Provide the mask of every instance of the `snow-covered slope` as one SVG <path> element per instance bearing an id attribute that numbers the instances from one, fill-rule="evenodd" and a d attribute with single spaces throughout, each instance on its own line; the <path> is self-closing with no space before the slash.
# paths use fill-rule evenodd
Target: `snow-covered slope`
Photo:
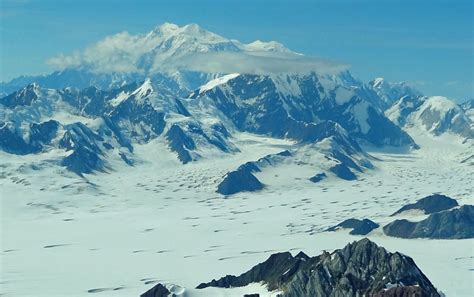
<path id="1" fill-rule="evenodd" d="M 219 158 L 205 159 L 181 167 L 175 156 L 169 154 L 165 144 L 157 139 L 147 143 L 134 145 L 134 154 L 140 161 L 132 167 L 123 162 L 112 163 L 115 170 L 107 174 L 86 175 L 82 178 L 66 174 L 57 175 L 60 168 L 39 162 L 45 155 L 12 155 L 1 151 L 0 190 L 2 201 L 2 272 L 2 294 L 40 297 L 55 296 L 138 296 L 159 282 L 179 284 L 187 289 L 189 296 L 215 296 L 240 297 L 250 292 L 268 296 L 264 288 L 205 290 L 199 295 L 192 289 L 198 284 L 229 274 L 239 274 L 279 251 L 303 251 L 308 254 L 317 254 L 339 248 L 362 237 L 348 234 L 348 231 L 328 232 L 323 231 L 349 218 L 370 218 L 383 226 L 393 220 L 390 215 L 404 205 L 437 192 L 456 198 L 460 204 L 472 204 L 474 169 L 454 160 L 465 147 L 448 134 L 432 137 L 425 135 L 414 136 L 421 149 L 407 152 L 380 150 L 371 152 L 376 170 L 368 170 L 356 180 L 349 182 L 331 176 L 315 184 L 307 179 L 313 171 L 300 170 L 300 166 L 267 168 L 256 176 L 269 185 L 263 190 L 251 193 L 239 193 L 226 200 L 215 192 L 217 183 L 225 173 L 247 162 L 291 148 L 294 144 L 289 141 L 236 132 L 233 141 L 241 150 L 242 154 L 224 154 Z M 472 296 L 471 270 L 473 266 L 472 249 L 473 239 L 449 240 L 399 239 L 386 236 L 378 229 L 364 236 L 378 244 L 410 256 L 436 287 L 448 296 Z M 446 269 L 450 270 L 450 277 L 446 277 Z"/>
<path id="2" fill-rule="evenodd" d="M 391 107 L 385 113 L 393 122 L 402 127 L 414 127 L 431 133 L 435 135 L 439 135 L 446 132 L 451 132 L 459 135 L 465 138 L 474 138 L 474 128 L 472 120 L 468 117 L 463 109 L 453 101 L 441 96 L 433 96 L 429 97 L 419 96 L 419 97 L 408 95 L 401 98 Z"/>

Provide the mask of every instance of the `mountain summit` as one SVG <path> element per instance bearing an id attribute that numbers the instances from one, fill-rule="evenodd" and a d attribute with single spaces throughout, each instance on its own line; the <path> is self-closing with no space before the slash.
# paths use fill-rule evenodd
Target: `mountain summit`
<path id="1" fill-rule="evenodd" d="M 145 34 L 134 35 L 124 32 L 104 38 L 77 55 L 67 56 L 59 56 L 51 59 L 50 63 L 58 68 L 67 69 L 82 67 L 97 73 L 108 73 L 112 72 L 129 73 L 138 73 L 171 72 L 184 69 L 206 72 L 226 73 L 235 71 L 249 73 L 254 73 L 263 65 L 269 65 L 266 59 L 284 59 L 289 61 L 296 59 L 315 60 L 296 53 L 288 49 L 281 44 L 273 41 L 269 42 L 257 41 L 247 44 L 232 39 L 228 39 L 217 34 L 204 29 L 196 24 L 189 24 L 181 27 L 175 24 L 166 23 Z M 238 60 L 241 62 L 236 64 L 234 60 Z M 252 61 L 246 62 L 249 58 Z"/>

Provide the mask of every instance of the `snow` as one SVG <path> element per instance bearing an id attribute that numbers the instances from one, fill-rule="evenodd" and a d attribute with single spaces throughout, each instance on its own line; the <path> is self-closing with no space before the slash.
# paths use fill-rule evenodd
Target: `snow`
<path id="1" fill-rule="evenodd" d="M 378 88 L 382 86 L 382 85 L 385 81 L 384 78 L 380 77 L 376 78 L 373 81 L 373 86 L 374 88 Z"/>
<path id="2" fill-rule="evenodd" d="M 279 75 L 271 75 L 269 76 L 272 80 L 278 91 L 283 97 L 289 98 L 301 96 L 301 90 L 297 80 L 296 77 L 289 75 L 285 75 L 281 74 Z"/>
<path id="3" fill-rule="evenodd" d="M 275 41 L 265 42 L 258 40 L 254 41 L 254 42 L 244 45 L 243 44 L 243 48 L 248 51 L 254 51 L 275 52 L 282 52 L 287 53 L 291 52 L 291 51 L 284 47 L 284 45 Z"/>
<path id="4" fill-rule="evenodd" d="M 445 132 L 442 126 L 444 122 L 449 125 L 445 130 L 457 131 L 463 125 L 470 122 L 470 120 L 465 114 L 461 107 L 459 106 L 453 101 L 441 96 L 432 96 L 426 98 L 422 105 L 414 112 L 410 114 L 407 122 L 412 126 L 417 127 L 422 130 L 425 130 L 437 134 L 440 132 Z M 394 114 L 397 114 L 396 108 Z"/>
<path id="5" fill-rule="evenodd" d="M 122 91 L 122 92 L 117 95 L 118 96 L 114 98 L 109 101 L 110 105 L 115 107 L 116 106 L 117 106 L 125 100 L 130 97 L 130 94 Z"/>
<path id="6" fill-rule="evenodd" d="M 151 81 L 148 77 L 141 86 L 132 93 L 132 95 L 134 95 L 139 98 L 139 102 L 141 100 L 150 94 L 154 91 Z"/>
<path id="7" fill-rule="evenodd" d="M 199 88 L 199 93 L 201 94 L 214 88 L 220 85 L 224 84 L 233 79 L 239 76 L 241 74 L 235 73 L 231 73 L 233 74 L 228 74 L 210 81 L 208 82 L 204 85 Z"/>
<path id="8" fill-rule="evenodd" d="M 448 98 L 441 96 L 432 96 L 427 98 L 423 104 L 419 109 L 418 114 L 422 114 L 426 109 L 437 111 L 440 113 L 440 118 L 444 118 L 448 112 L 454 109 L 461 110 L 461 108 L 453 101 L 448 99 Z"/>
<path id="9" fill-rule="evenodd" d="M 288 148 L 291 142 L 237 132 L 234 140 L 243 152 L 204 159 L 182 166 L 159 139 L 136 147 L 135 152 L 140 159 L 136 166 L 130 167 L 118 161 L 112 164 L 114 171 L 79 177 L 51 164 L 63 151 L 53 150 L 44 155 L 14 156 L 1 152 L 0 180 L 2 231 L 0 258 L 2 262 L 0 293 L 4 296 L 91 296 L 90 290 L 97 296 L 138 296 L 158 282 L 176 285 L 184 289 L 186 296 L 241 296 L 245 293 L 259 293 L 263 296 L 273 296 L 260 284 L 252 284 L 250 288 L 215 289 L 195 290 L 197 284 L 230 274 L 239 275 L 277 251 L 291 251 L 294 255 L 301 250 L 311 256 L 336 249 L 363 237 L 350 235 L 346 232 L 321 232 L 327 228 L 351 217 L 368 218 L 383 225 L 392 220 L 389 215 L 405 205 L 437 191 L 459 200 L 459 204 L 472 204 L 474 169 L 455 161 L 456 156 L 467 148 L 452 135 L 436 137 L 412 133 L 421 149 L 407 152 L 391 152 L 387 150 L 371 150 L 377 169 L 363 174 L 360 180 L 349 182 L 331 177 L 315 185 L 306 179 L 315 174 L 309 163 L 319 161 L 310 155 L 300 161 L 309 165 L 289 164 L 259 173 L 258 178 L 268 186 L 258 193 L 241 193 L 225 199 L 215 192 L 217 184 L 225 173 L 244 163 Z M 473 239 L 451 240 L 397 239 L 385 236 L 379 227 L 367 236 L 390 251 L 399 251 L 411 257 L 436 287 L 450 296 L 472 296 Z M 32 169 L 31 164 L 41 166 L 41 170 Z"/>
<path id="10" fill-rule="evenodd" d="M 69 104 L 62 100 L 61 96 L 57 90 L 49 89 L 40 89 L 37 84 L 35 91 L 38 95 L 38 99 L 32 102 L 31 106 L 25 106 L 22 108 L 13 110 L 0 105 L 0 117 L 5 121 L 16 123 L 25 123 L 32 122 L 39 123 L 54 119 L 64 125 L 76 122 L 81 122 L 87 125 L 92 119 L 73 113 L 73 108 Z"/>

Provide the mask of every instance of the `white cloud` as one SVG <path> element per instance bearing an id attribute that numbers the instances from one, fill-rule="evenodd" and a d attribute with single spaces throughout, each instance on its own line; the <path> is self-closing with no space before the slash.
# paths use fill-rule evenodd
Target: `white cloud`
<path id="1" fill-rule="evenodd" d="M 321 59 L 303 56 L 289 55 L 268 53 L 267 55 L 255 55 L 250 53 L 240 52 L 206 52 L 204 53 L 195 53 L 179 59 L 168 61 L 162 64 L 155 63 L 153 70 L 160 71 L 160 69 L 167 71 L 189 69 L 189 70 L 216 73 L 243 73 L 256 74 L 279 73 L 304 73 L 314 71 L 328 73 L 336 73 L 347 69 L 348 65 L 340 64 Z"/>

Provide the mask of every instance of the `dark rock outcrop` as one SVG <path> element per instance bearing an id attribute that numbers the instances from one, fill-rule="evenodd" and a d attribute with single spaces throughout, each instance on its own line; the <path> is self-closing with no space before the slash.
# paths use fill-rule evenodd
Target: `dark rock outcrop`
<path id="1" fill-rule="evenodd" d="M 302 253 L 294 257 L 289 253 L 280 253 L 272 255 L 264 262 L 259 264 L 240 276 L 229 275 L 220 279 L 201 284 L 196 288 L 201 289 L 209 287 L 220 287 L 225 288 L 246 286 L 251 283 L 263 282 L 267 287 L 269 291 L 279 290 L 282 297 L 329 296 L 439 296 L 436 289 L 416 265 L 413 260 L 409 257 L 397 252 L 391 253 L 367 239 L 362 239 L 332 253 L 325 252 L 321 255 L 311 258 Z"/>
<path id="2" fill-rule="evenodd" d="M 356 235 L 365 235 L 369 233 L 373 230 L 379 227 L 379 224 L 376 223 L 368 219 L 358 220 L 360 219 L 355 219 L 351 218 L 353 219 L 348 219 L 342 222 L 335 226 L 329 228 L 325 231 L 335 231 L 341 228 L 350 229 L 352 229 L 349 234 Z"/>
<path id="3" fill-rule="evenodd" d="M 57 132 L 60 125 L 56 120 L 50 120 L 39 124 L 35 123 L 30 124 L 30 143 L 37 144 L 35 145 L 49 144 L 56 135 Z"/>
<path id="4" fill-rule="evenodd" d="M 140 295 L 140 297 L 167 297 L 169 296 L 171 292 L 163 285 L 159 283 L 146 292 Z"/>
<path id="5" fill-rule="evenodd" d="M 406 205 L 404 206 L 390 216 L 394 216 L 408 210 L 421 210 L 426 214 L 430 214 L 450 209 L 455 207 L 459 205 L 456 200 L 444 195 L 434 194 L 423 198 L 419 200 L 415 203 Z"/>
<path id="6" fill-rule="evenodd" d="M 196 147 L 196 145 L 192 138 L 187 135 L 180 126 L 174 124 L 168 131 L 166 134 L 166 140 L 167 138 L 169 148 L 178 155 L 178 159 L 184 164 L 192 161 L 193 159 L 191 155 L 190 150 L 194 150 Z"/>
<path id="7" fill-rule="evenodd" d="M 309 179 L 311 182 L 316 183 L 321 181 L 326 178 L 327 178 L 327 175 L 324 173 L 319 173 L 310 178 Z"/>
<path id="8" fill-rule="evenodd" d="M 217 192 L 223 195 L 230 195 L 241 192 L 251 192 L 260 190 L 264 188 L 264 186 L 252 173 L 252 166 L 248 165 L 249 166 L 240 166 L 237 170 L 227 173 L 222 182 L 218 185 Z"/>
<path id="9" fill-rule="evenodd" d="M 357 178 L 357 177 L 349 168 L 349 167 L 342 163 L 339 163 L 330 168 L 329 170 L 335 174 L 337 176 L 342 179 L 350 181 L 358 179 Z"/>
<path id="10" fill-rule="evenodd" d="M 404 238 L 420 238 L 443 239 L 453 239 L 474 238 L 474 206 L 470 205 L 464 205 L 459 208 L 435 213 L 431 214 L 428 218 L 418 222 L 412 222 L 404 219 L 400 220 L 396 220 L 383 227 L 384 233 L 389 236 Z"/>

